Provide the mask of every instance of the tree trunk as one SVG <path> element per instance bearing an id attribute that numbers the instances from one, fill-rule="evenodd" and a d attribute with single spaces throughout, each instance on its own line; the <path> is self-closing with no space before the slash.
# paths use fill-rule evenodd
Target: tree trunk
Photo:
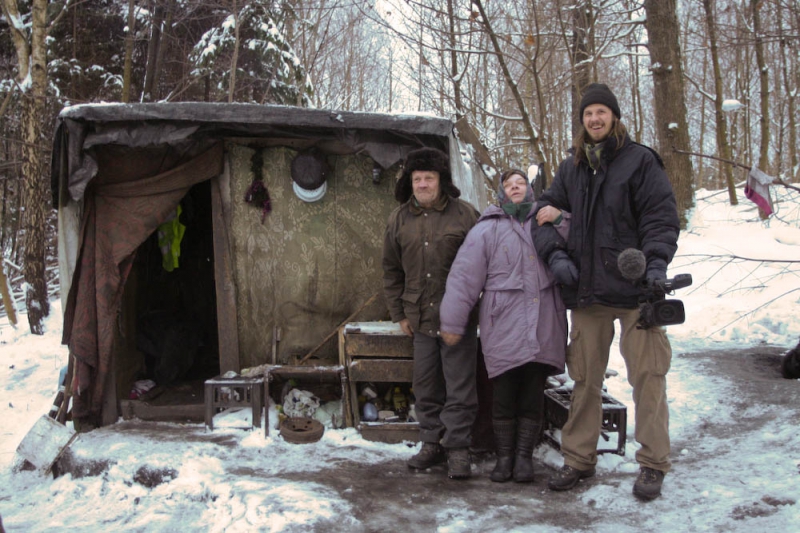
<path id="1" fill-rule="evenodd" d="M 576 136 L 582 123 L 582 117 L 578 116 L 580 105 L 584 90 L 592 81 L 590 56 L 591 42 L 591 28 L 593 23 L 592 6 L 591 1 L 578 0 L 573 7 L 572 36 L 572 68 L 573 72 L 572 103 L 573 115 L 572 128 L 572 137 Z"/>
<path id="2" fill-rule="evenodd" d="M 135 0 L 129 0 L 128 9 L 129 9 L 127 25 L 128 25 L 128 31 L 125 40 L 125 57 L 123 77 L 123 85 L 121 99 L 123 103 L 128 103 L 130 99 L 130 93 L 132 66 L 132 62 L 135 37 Z"/>
<path id="3" fill-rule="evenodd" d="M 769 71 L 766 64 L 764 54 L 764 48 L 759 9 L 759 3 L 763 0 L 751 0 L 751 4 L 753 17 L 753 32 L 755 36 L 755 46 L 756 58 L 759 71 L 760 87 L 760 115 L 759 119 L 760 129 L 760 140 L 758 168 L 765 172 L 769 173 L 769 145 L 770 141 L 769 106 Z M 759 214 L 761 219 L 768 219 L 768 214 L 759 208 Z"/>
<path id="4" fill-rule="evenodd" d="M 450 60 L 450 77 L 452 81 L 454 94 L 454 103 L 456 120 L 460 119 L 464 114 L 461 92 L 460 81 L 458 66 L 457 50 L 455 22 L 455 17 L 453 9 L 453 0 L 447 0 L 447 7 L 449 35 L 448 35 L 450 51 L 449 50 Z"/>
<path id="5" fill-rule="evenodd" d="M 547 106 L 545 99 L 545 93 L 542 86 L 539 65 L 539 57 L 541 49 L 541 36 L 540 19 L 535 7 L 533 11 L 535 35 L 532 45 L 533 50 L 528 59 L 535 88 L 535 92 L 539 113 L 541 118 L 539 122 L 542 128 L 545 128 L 545 118 Z M 544 160 L 536 162 L 540 165 L 544 165 L 544 171 L 540 174 L 542 177 L 541 184 L 537 181 L 534 186 L 538 189 L 535 193 L 539 194 L 548 188 L 550 182 L 555 169 L 559 162 L 554 151 L 554 132 L 550 131 L 550 134 L 545 137 L 550 142 L 544 141 Z M 535 179 L 531 175 L 529 179 Z"/>
<path id="6" fill-rule="evenodd" d="M 4 269 L 4 265 L 0 264 L 0 293 L 2 296 L 2 302 L 7 314 L 8 320 L 11 325 L 16 328 L 17 322 L 16 310 L 15 305 Z"/>
<path id="7" fill-rule="evenodd" d="M 154 100 L 155 82 L 159 55 L 159 50 L 161 43 L 161 33 L 164 16 L 164 7 L 157 2 L 155 7 L 154 7 L 150 37 L 148 44 L 147 57 L 144 86 L 143 91 L 143 101 L 148 102 Z"/>
<path id="8" fill-rule="evenodd" d="M 727 160 L 733 160 L 728 142 L 728 136 L 726 120 L 722 107 L 723 100 L 722 87 L 722 81 L 717 44 L 716 29 L 714 18 L 712 0 L 703 0 L 703 6 L 705 11 L 709 42 L 712 60 L 712 67 L 715 89 L 715 100 L 716 136 L 718 152 L 718 156 Z M 721 170 L 728 188 L 730 205 L 737 205 L 738 201 L 732 171 L 729 165 L 723 164 Z"/>
<path id="9" fill-rule="evenodd" d="M 43 320 L 49 313 L 49 305 L 45 276 L 45 254 L 47 179 L 42 148 L 46 143 L 46 137 L 43 133 L 45 122 L 45 103 L 47 83 L 46 34 L 47 0 L 33 0 L 31 16 L 31 86 L 23 101 L 23 165 L 25 209 L 25 250 L 23 271 L 27 287 L 25 295 L 29 326 L 32 334 L 43 335 Z"/>
<path id="10" fill-rule="evenodd" d="M 797 127 L 795 117 L 796 103 L 796 86 L 793 90 L 793 81 L 788 64 L 787 55 L 792 54 L 792 50 L 787 44 L 787 37 L 784 35 L 781 11 L 779 10 L 780 47 L 782 74 L 784 85 L 784 89 L 787 96 L 787 109 L 788 149 L 788 158 L 789 170 L 788 174 L 790 179 L 795 177 L 798 170 L 797 140 Z"/>
<path id="11" fill-rule="evenodd" d="M 240 44 L 240 25 L 239 14 L 236 0 L 232 0 L 232 13 L 234 17 L 235 24 L 234 31 L 234 45 L 233 56 L 231 62 L 228 101 L 230 103 L 234 101 L 234 97 L 236 81 L 236 72 L 238 64 L 238 56 Z"/>
<path id="12" fill-rule="evenodd" d="M 675 0 L 645 0 L 646 20 L 654 86 L 655 128 L 659 145 L 659 151 L 665 163 L 666 171 L 674 190 L 682 228 L 687 224 L 686 212 L 693 207 L 693 169 L 689 155 L 676 153 L 673 148 L 686 152 L 690 151 L 690 145 L 683 79 L 683 66 L 678 38 L 679 30 Z"/>

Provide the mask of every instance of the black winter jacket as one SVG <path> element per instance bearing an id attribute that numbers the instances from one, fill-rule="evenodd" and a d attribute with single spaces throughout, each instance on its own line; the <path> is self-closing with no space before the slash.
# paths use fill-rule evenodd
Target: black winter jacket
<path id="1" fill-rule="evenodd" d="M 637 248 L 643 252 L 647 261 L 647 269 L 665 272 L 676 251 L 679 231 L 679 220 L 673 191 L 663 168 L 663 163 L 656 152 L 627 138 L 620 149 L 616 150 L 616 141 L 611 137 L 605 142 L 598 171 L 593 170 L 585 160 L 576 165 L 572 156 L 561 163 L 551 186 L 538 201 L 537 210 L 547 204 L 572 213 L 570 234 L 566 243 L 550 223 L 540 227 L 534 224 L 532 232 L 537 252 L 546 261 L 555 249 L 565 249 L 579 271 L 578 287 L 562 287 L 562 297 L 567 308 L 584 307 L 597 304 L 620 308 L 637 308 L 643 290 L 634 283 L 623 278 L 617 265 L 618 255 L 627 248 Z"/>

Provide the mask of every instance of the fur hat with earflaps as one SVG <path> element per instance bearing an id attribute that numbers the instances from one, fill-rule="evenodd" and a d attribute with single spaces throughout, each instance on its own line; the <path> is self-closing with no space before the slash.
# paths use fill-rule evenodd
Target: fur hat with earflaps
<path id="1" fill-rule="evenodd" d="M 449 196 L 455 198 L 460 196 L 460 191 L 452 182 L 448 155 L 440 150 L 426 147 L 409 152 L 404 163 L 402 174 L 395 187 L 395 197 L 398 202 L 405 203 L 411 198 L 413 192 L 411 180 L 411 174 L 415 171 L 435 171 L 439 173 L 440 179 L 440 190 Z"/>

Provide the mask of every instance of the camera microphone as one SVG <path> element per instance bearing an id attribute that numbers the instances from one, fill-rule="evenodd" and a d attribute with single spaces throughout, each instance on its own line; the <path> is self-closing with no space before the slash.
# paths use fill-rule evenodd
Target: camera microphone
<path id="1" fill-rule="evenodd" d="M 640 250 L 633 248 L 627 248 L 621 252 L 618 257 L 617 264 L 619 270 L 624 278 L 632 282 L 636 282 L 640 280 L 644 277 L 646 270 L 646 260 L 645 256 Z"/>

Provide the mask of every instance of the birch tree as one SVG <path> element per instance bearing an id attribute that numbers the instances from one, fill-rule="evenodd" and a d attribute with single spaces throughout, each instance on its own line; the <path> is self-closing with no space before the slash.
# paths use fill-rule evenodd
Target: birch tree
<path id="1" fill-rule="evenodd" d="M 21 14 L 15 0 L 3 0 L 2 12 L 10 27 L 17 58 L 17 82 L 22 91 L 22 173 L 24 181 L 23 187 L 25 246 L 23 271 L 26 285 L 25 298 L 30 332 L 37 335 L 43 334 L 43 319 L 50 314 L 45 273 L 46 205 L 48 193 L 45 148 L 49 143 L 50 129 L 45 126 L 48 122 L 45 115 L 47 92 L 47 59 L 46 42 L 48 26 L 47 14 L 48 0 L 32 0 L 30 13 Z"/>

